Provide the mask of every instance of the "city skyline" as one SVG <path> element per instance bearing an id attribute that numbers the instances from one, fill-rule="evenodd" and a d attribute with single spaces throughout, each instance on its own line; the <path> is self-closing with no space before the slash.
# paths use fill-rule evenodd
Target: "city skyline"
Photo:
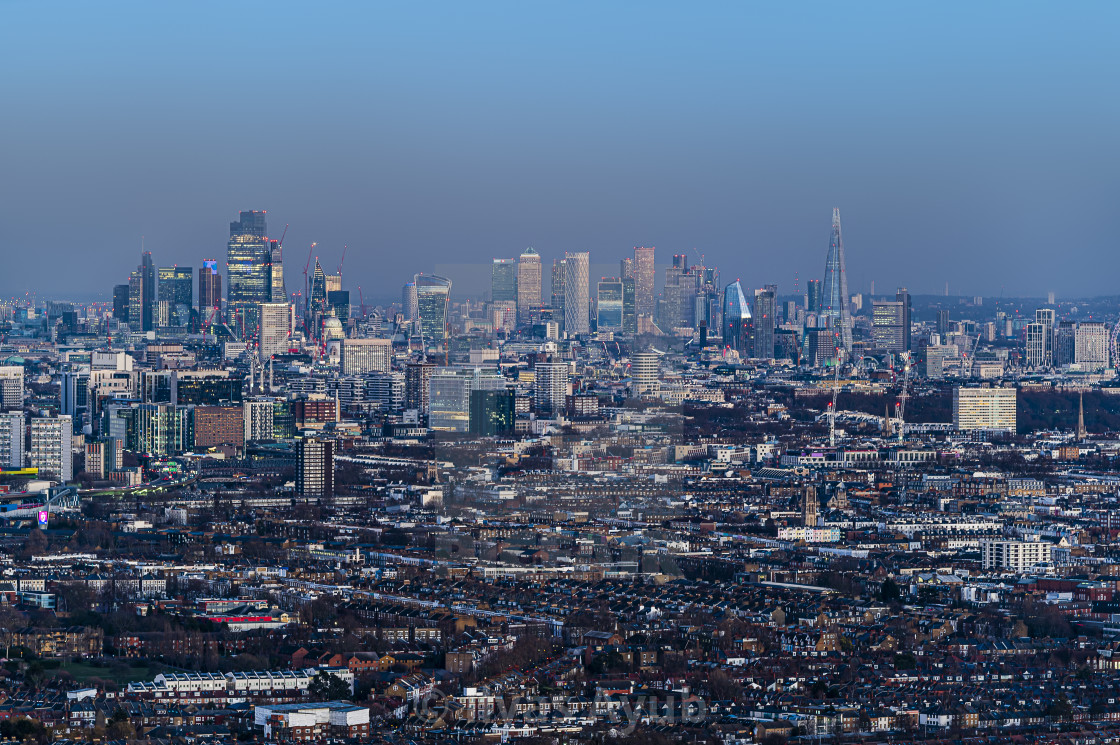
<path id="1" fill-rule="evenodd" d="M 217 254 L 227 240 L 221 221 L 233 208 L 270 210 L 292 226 L 286 241 L 297 255 L 315 240 L 330 264 L 346 244 L 351 275 L 372 294 L 392 296 L 401 277 L 466 258 L 481 263 L 534 245 L 543 256 L 588 250 L 593 257 L 652 243 L 664 253 L 699 253 L 752 284 L 791 287 L 794 276 L 817 272 L 821 210 L 844 209 L 851 289 L 906 285 L 914 294 L 938 294 L 946 280 L 963 295 L 1108 295 L 1107 272 L 1080 272 L 1111 255 L 1119 152 L 1113 137 L 1119 104 L 1104 95 L 1117 56 L 1109 35 L 1120 9 L 1105 5 L 1013 12 L 998 3 L 972 8 L 965 24 L 951 10 L 816 6 L 812 12 L 717 5 L 684 11 L 653 3 L 640 14 L 576 4 L 559 13 L 510 6 L 505 14 L 455 11 L 434 19 L 408 8 L 354 7 L 343 24 L 333 14 L 277 4 L 253 19 L 261 33 L 292 53 L 257 59 L 234 27 L 147 6 L 115 25 L 80 4 L 50 18 L 55 43 L 41 46 L 20 29 L 44 25 L 43 6 L 20 4 L 6 7 L 0 58 L 14 73 L 1 84 L 13 112 L 4 127 L 11 142 L 0 187 L 7 208 L 0 231 L 10 269 L 0 281 L 0 297 L 20 294 L 27 286 L 15 279 L 62 265 L 52 286 L 73 297 L 125 281 L 118 267 L 132 262 L 142 238 L 166 266 Z M 225 113 L 242 79 L 262 106 L 262 116 L 231 119 Z M 191 55 L 202 28 L 211 40 L 205 54 Z M 449 101 L 464 113 L 450 119 L 441 114 Z M 145 66 L 130 63 L 135 49 L 145 53 Z M 370 45 L 359 29 L 378 28 Z"/>

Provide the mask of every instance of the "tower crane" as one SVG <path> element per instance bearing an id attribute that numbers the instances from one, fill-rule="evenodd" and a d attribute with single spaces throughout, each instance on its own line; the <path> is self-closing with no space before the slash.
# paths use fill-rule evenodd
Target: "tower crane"
<path id="1" fill-rule="evenodd" d="M 278 242 L 278 247 L 282 248 L 283 243 L 289 226 L 287 223 Z"/>
<path id="2" fill-rule="evenodd" d="M 835 434 L 835 422 L 837 411 L 838 383 L 839 373 L 841 362 L 842 350 L 842 346 L 836 346 L 836 359 L 834 367 L 834 375 L 832 395 L 832 399 L 829 408 L 829 439 L 830 447 L 834 448 L 836 439 Z"/>
<path id="3" fill-rule="evenodd" d="M 904 432 L 904 424 L 905 408 L 908 395 L 908 382 L 911 366 L 911 358 L 909 352 L 904 352 L 902 358 L 904 367 L 903 376 L 902 388 L 897 406 L 898 436 L 899 443 L 903 440 Z"/>
<path id="4" fill-rule="evenodd" d="M 973 343 L 969 352 L 965 359 L 969 362 L 970 368 L 968 377 L 972 376 L 972 366 L 974 363 L 974 357 L 982 332 L 978 332 L 977 336 Z"/>
<path id="5" fill-rule="evenodd" d="M 366 308 L 364 302 L 364 298 L 360 284 L 358 287 L 360 302 L 360 317 L 365 320 L 366 314 Z"/>
<path id="6" fill-rule="evenodd" d="M 342 267 L 345 259 L 346 253 L 348 247 L 345 244 L 344 247 L 341 258 L 340 257 L 340 262 L 338 266 L 337 273 L 341 279 L 342 271 Z"/>

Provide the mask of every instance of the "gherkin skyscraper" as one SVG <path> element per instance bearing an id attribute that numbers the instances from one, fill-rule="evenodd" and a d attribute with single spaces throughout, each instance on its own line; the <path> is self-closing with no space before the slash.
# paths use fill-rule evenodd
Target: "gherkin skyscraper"
<path id="1" fill-rule="evenodd" d="M 833 215 L 831 237 L 823 281 L 823 293 L 820 317 L 828 319 L 828 324 L 839 335 L 838 340 L 846 351 L 851 351 L 852 345 L 851 317 L 848 302 L 848 291 L 839 208 L 834 208 Z"/>

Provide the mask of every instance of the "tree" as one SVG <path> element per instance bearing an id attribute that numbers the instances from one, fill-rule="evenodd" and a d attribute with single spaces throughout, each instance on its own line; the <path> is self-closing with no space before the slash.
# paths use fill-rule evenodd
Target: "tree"
<path id="1" fill-rule="evenodd" d="M 898 601 L 901 595 L 900 590 L 897 584 L 892 578 L 888 577 L 883 582 L 880 587 L 879 596 L 881 601 L 889 603 Z"/>
<path id="2" fill-rule="evenodd" d="M 324 700 L 341 700 L 349 697 L 351 693 L 349 685 L 336 675 L 321 670 L 309 684 L 309 693 L 314 698 Z"/>

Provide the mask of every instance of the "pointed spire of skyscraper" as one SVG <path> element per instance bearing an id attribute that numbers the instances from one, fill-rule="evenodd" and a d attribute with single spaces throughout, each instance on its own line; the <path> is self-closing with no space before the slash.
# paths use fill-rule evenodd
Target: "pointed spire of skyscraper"
<path id="1" fill-rule="evenodd" d="M 823 282 L 823 295 L 820 316 L 827 319 L 830 327 L 837 328 L 841 345 L 845 351 L 851 351 L 852 345 L 851 323 L 844 253 L 839 209 L 834 207 L 830 243 Z"/>

